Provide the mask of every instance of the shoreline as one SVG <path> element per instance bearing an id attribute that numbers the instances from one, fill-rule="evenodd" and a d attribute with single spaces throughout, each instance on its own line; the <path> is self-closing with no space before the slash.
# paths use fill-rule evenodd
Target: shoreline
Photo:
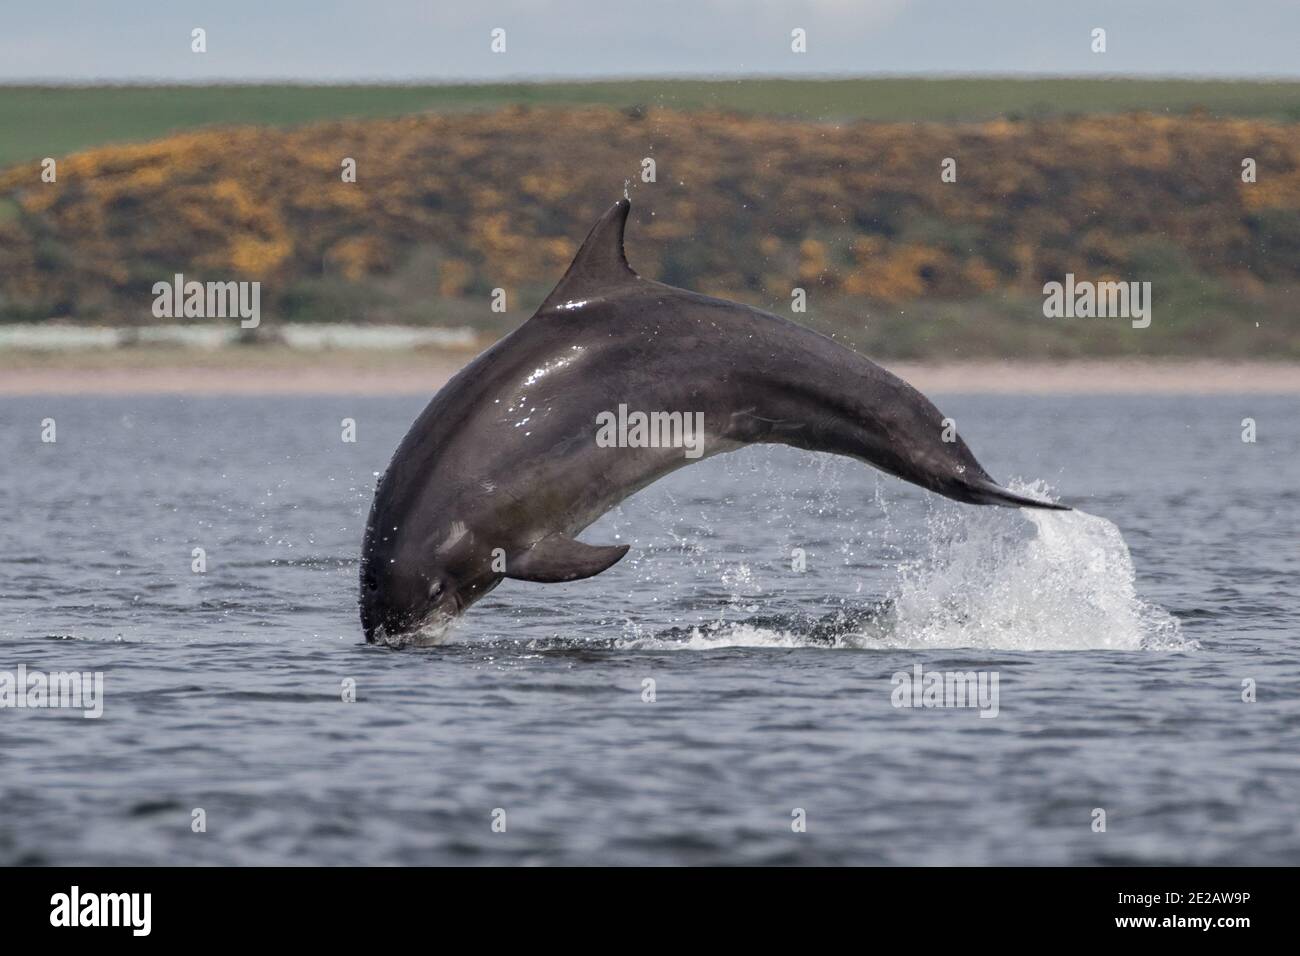
<path id="1" fill-rule="evenodd" d="M 201 356 L 129 356 L 110 354 L 44 356 L 25 365 L 10 364 L 18 355 L 0 356 L 0 395 L 9 397 L 63 395 L 188 395 L 203 396 L 344 394 L 349 395 L 430 395 L 473 358 L 473 353 L 455 351 L 390 353 L 332 351 L 310 354 L 209 353 Z M 1300 363 L 1255 361 L 1090 359 L 1056 362 L 1032 360 L 938 362 L 886 361 L 879 363 L 926 393 L 1156 395 L 1300 394 Z"/>

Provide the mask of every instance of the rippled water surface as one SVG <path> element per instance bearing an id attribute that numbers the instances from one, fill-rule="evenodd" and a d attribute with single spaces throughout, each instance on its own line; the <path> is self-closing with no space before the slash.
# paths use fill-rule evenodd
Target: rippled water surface
<path id="1" fill-rule="evenodd" d="M 471 611 L 449 646 L 393 651 L 363 645 L 355 612 L 356 558 L 375 477 L 424 402 L 407 398 L 4 399 L 0 412 L 0 671 L 102 671 L 103 718 L 56 710 L 0 709 L 0 863 L 1300 863 L 1299 423 L 1293 398 L 937 397 L 994 476 L 1052 492 L 1083 513 L 1020 512 L 952 504 L 848 460 L 761 447 L 695 464 L 638 494 L 583 535 L 588 542 L 630 542 L 631 554 L 603 576 L 562 586 L 507 582 Z M 924 670 L 996 673 L 999 710 L 895 707 L 893 674 Z M 356 419 L 358 442 L 340 441 L 341 419 Z M 1256 419 L 1258 442 L 1241 442 L 1244 417 Z M 41 443 L 42 420 L 53 418 L 58 441 Z M 205 549 L 207 572 L 193 573 L 193 548 Z M 191 830 L 195 809 L 205 811 L 206 833 Z M 1106 810 L 1106 832 L 1094 832 L 1095 808 Z M 806 832 L 793 832 L 796 807 L 806 814 Z"/>

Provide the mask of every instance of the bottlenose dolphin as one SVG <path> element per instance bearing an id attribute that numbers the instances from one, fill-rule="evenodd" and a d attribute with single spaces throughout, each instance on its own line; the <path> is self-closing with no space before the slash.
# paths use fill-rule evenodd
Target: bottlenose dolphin
<path id="1" fill-rule="evenodd" d="M 770 313 L 644 279 L 629 268 L 622 241 L 630 203 L 624 198 L 607 211 L 592 229 L 564 277 L 527 322 L 477 357 L 442 388 L 414 423 L 379 482 L 366 528 L 361 565 L 360 615 L 367 641 L 394 645 L 440 641 L 449 622 L 507 578 L 538 582 L 572 581 L 600 574 L 624 556 L 629 546 L 585 544 L 574 536 L 625 498 L 689 462 L 757 443 L 774 443 L 849 456 L 947 497 L 974 504 L 1063 509 L 1012 493 L 996 484 L 936 407 L 907 383 L 833 340 Z"/>

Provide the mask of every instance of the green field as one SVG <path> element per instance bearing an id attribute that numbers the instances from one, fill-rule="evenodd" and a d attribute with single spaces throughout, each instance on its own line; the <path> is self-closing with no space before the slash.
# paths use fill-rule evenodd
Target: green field
<path id="1" fill-rule="evenodd" d="M 66 87 L 0 86 L 0 167 L 104 144 L 148 140 L 188 128 L 212 124 L 266 124 L 279 126 L 342 118 L 389 117 L 426 111 L 488 109 L 517 104 L 552 105 L 666 106 L 681 109 L 718 109 L 832 121 L 851 119 L 941 121 L 1134 111 L 1182 113 L 1202 108 L 1210 114 L 1300 120 L 1300 82 L 1260 82 L 1110 79 L 894 78 L 794 80 L 760 78 L 732 80 L 658 80 L 422 86 L 122 86 Z"/>

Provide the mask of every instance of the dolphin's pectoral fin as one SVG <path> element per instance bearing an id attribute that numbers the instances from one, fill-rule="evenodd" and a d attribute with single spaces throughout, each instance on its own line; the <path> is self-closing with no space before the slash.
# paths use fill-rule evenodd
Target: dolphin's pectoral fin
<path id="1" fill-rule="evenodd" d="M 630 546 L 593 546 L 556 532 L 543 538 L 528 550 L 519 555 L 507 560 L 505 576 L 514 579 L 548 583 L 571 581 L 595 576 L 612 566 L 628 552 Z"/>
<path id="2" fill-rule="evenodd" d="M 539 313 L 559 308 L 639 278 L 627 262 L 624 251 L 624 231 L 630 205 L 627 199 L 621 199 L 603 214 L 592 229 L 576 255 L 567 272 L 542 304 Z"/>

